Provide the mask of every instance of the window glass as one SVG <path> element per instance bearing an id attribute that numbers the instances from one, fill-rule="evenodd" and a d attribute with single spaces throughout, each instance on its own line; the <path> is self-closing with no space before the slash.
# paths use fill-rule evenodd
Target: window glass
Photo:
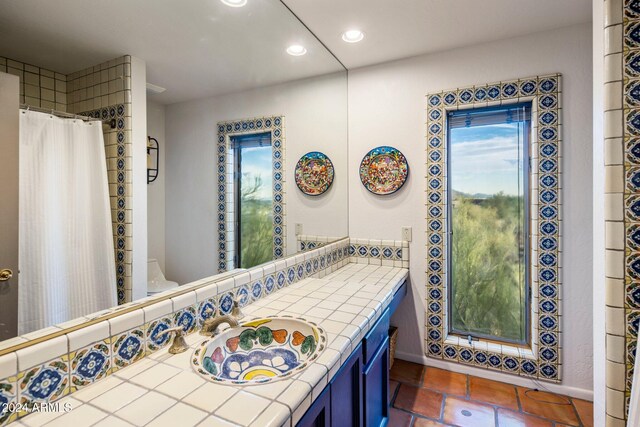
<path id="1" fill-rule="evenodd" d="M 525 344 L 528 339 L 529 300 L 528 257 L 528 172 L 529 168 L 528 145 L 530 122 L 530 103 L 503 108 L 486 108 L 453 112 L 448 115 L 449 145 L 449 272 L 449 332 Z"/>
<path id="2" fill-rule="evenodd" d="M 248 268 L 273 260 L 273 202 L 272 179 L 272 150 L 269 132 L 265 134 L 240 136 L 233 139 L 236 168 L 235 178 L 236 198 L 236 266 L 243 268 Z"/>

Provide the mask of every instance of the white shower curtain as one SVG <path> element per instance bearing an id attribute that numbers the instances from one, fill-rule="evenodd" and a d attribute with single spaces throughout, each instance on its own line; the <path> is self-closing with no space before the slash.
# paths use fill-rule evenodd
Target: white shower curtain
<path id="1" fill-rule="evenodd" d="M 114 306 L 117 302 L 114 251 L 105 152 L 101 123 L 55 117 L 49 114 L 22 110 L 20 115 L 19 230 L 19 308 L 18 333 L 22 334 L 93 313 L 99 310 Z"/>

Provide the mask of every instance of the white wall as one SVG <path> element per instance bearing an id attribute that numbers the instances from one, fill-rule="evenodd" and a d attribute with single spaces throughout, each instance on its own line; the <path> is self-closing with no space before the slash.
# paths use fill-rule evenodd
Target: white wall
<path id="1" fill-rule="evenodd" d="M 131 97 L 132 119 L 132 154 L 127 154 L 132 156 L 132 175 L 133 182 L 132 194 L 128 195 L 132 201 L 133 218 L 132 237 L 132 250 L 133 254 L 132 267 L 132 301 L 142 298 L 147 296 L 147 181 L 146 157 L 147 131 L 146 92 L 146 63 L 139 58 L 131 57 Z"/>
<path id="2" fill-rule="evenodd" d="M 148 257 L 151 259 L 157 259 L 161 269 L 165 272 L 165 186 L 166 166 L 165 157 L 166 149 L 165 126 L 165 106 L 149 101 L 147 103 L 147 129 L 148 135 L 158 140 L 159 146 L 159 174 L 155 181 L 147 185 L 147 210 L 148 220 L 147 224 L 148 238 Z"/>
<path id="3" fill-rule="evenodd" d="M 347 97 L 346 72 L 248 91 L 170 105 L 166 109 L 166 246 L 166 275 L 179 283 L 185 283 L 217 273 L 217 177 L 216 164 L 217 122 L 270 115 L 285 115 L 286 199 L 287 253 L 296 252 L 294 223 L 303 223 L 303 233 L 334 236 L 348 235 L 347 188 Z M 327 193 L 318 197 L 304 196 L 297 188 L 294 181 L 294 167 L 301 155 L 314 150 L 325 152 L 332 161 L 336 172 L 334 183 Z"/>
<path id="4" fill-rule="evenodd" d="M 604 1 L 593 1 L 593 8 L 593 177 L 593 290 L 593 354 L 594 365 L 593 372 L 593 378 L 594 426 L 605 425 L 606 413 L 606 356 L 605 303 L 606 299 L 605 290 L 605 270 L 604 263 L 605 245 L 604 184 L 605 180 L 604 141 L 604 41 Z"/>
<path id="5" fill-rule="evenodd" d="M 349 72 L 349 232 L 352 237 L 380 239 L 399 239 L 401 226 L 413 226 L 413 241 L 410 246 L 410 281 L 412 290 L 392 320 L 400 329 L 398 357 L 467 372 L 501 378 L 507 381 L 519 381 L 515 376 L 501 376 L 489 371 L 436 361 L 424 357 L 425 291 L 426 252 L 425 247 L 426 217 L 425 210 L 425 94 L 439 90 L 558 72 L 563 73 L 563 179 L 563 264 L 562 309 L 563 381 L 559 391 L 590 398 L 592 387 L 592 272 L 590 267 L 592 259 L 592 56 L 591 24 L 585 24 L 568 28 L 367 67 Z M 362 157 L 370 148 L 383 144 L 392 145 L 401 150 L 409 160 L 411 171 L 409 179 L 402 190 L 392 196 L 381 198 L 372 196 L 359 182 L 358 166 Z"/>

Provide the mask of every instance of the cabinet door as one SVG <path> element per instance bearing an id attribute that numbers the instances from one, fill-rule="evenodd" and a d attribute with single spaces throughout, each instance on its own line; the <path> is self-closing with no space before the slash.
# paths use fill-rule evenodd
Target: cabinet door
<path id="1" fill-rule="evenodd" d="M 324 391 L 320 395 L 313 403 L 302 418 L 296 425 L 298 427 L 330 427 L 330 414 L 331 410 L 330 387 L 325 387 Z"/>
<path id="2" fill-rule="evenodd" d="M 362 427 L 363 423 L 362 416 L 362 346 L 359 345 L 331 382 L 331 425 L 335 427 Z"/>
<path id="3" fill-rule="evenodd" d="M 389 384 L 389 340 L 387 337 L 380 346 L 375 355 L 365 367 L 363 374 L 364 386 L 364 427 L 379 427 L 387 424 L 389 413 L 389 400 L 388 396 Z"/>

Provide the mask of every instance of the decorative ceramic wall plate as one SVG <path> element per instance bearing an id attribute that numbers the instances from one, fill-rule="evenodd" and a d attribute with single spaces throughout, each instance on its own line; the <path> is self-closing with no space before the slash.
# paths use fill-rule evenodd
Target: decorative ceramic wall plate
<path id="1" fill-rule="evenodd" d="M 197 347 L 192 356 L 192 365 L 197 373 L 213 382 L 240 385 L 262 384 L 287 378 L 307 368 L 325 350 L 327 339 L 324 330 L 313 322 L 304 319 L 284 316 L 275 316 L 252 320 L 234 328 L 229 328 L 213 338 L 205 340 Z"/>
<path id="2" fill-rule="evenodd" d="M 409 169 L 405 156 L 401 152 L 395 148 L 387 146 L 382 146 L 373 149 L 363 157 L 360 167 L 360 179 L 367 190 L 375 194 L 384 195 L 391 194 L 399 190 L 403 185 L 408 177 Z"/>
<path id="3" fill-rule="evenodd" d="M 332 162 L 324 153 L 318 152 L 309 152 L 301 157 L 296 166 L 295 171 L 295 181 L 299 189 L 305 194 L 315 196 L 320 195 L 327 191 L 333 182 L 334 176 L 334 168 Z"/>

